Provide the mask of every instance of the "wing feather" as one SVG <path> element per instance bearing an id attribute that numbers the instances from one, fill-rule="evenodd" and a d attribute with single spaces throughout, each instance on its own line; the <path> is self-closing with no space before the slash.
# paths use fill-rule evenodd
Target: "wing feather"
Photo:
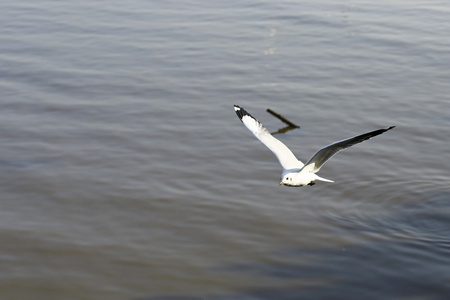
<path id="1" fill-rule="evenodd" d="M 318 172 L 323 165 L 334 155 L 340 151 L 362 142 L 385 132 L 396 127 L 392 126 L 385 129 L 381 129 L 370 132 L 350 138 L 330 144 L 318 150 L 306 163 L 302 171 L 312 172 L 314 173 Z"/>
<path id="2" fill-rule="evenodd" d="M 236 113 L 239 118 L 243 123 L 255 136 L 262 143 L 273 152 L 278 159 L 283 169 L 288 170 L 295 169 L 299 169 L 303 167 L 303 163 L 297 159 L 290 149 L 284 144 L 280 141 L 272 136 L 268 130 L 257 120 L 252 116 L 244 109 L 236 105 L 234 107 Z"/>

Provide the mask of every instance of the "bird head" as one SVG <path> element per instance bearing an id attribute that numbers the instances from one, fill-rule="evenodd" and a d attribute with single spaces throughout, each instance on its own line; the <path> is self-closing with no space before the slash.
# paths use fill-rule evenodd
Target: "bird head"
<path id="1" fill-rule="evenodd" d="M 291 186 L 304 186 L 304 185 L 301 181 L 298 175 L 298 172 L 294 173 L 291 173 L 283 174 L 283 177 L 282 175 L 280 185 Z"/>

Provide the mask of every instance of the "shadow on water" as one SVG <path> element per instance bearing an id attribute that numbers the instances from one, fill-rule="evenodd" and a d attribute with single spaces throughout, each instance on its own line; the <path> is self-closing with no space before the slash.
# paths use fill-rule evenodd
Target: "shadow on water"
<path id="1" fill-rule="evenodd" d="M 426 197 L 434 201 L 405 206 L 395 214 L 388 217 L 381 217 L 375 222 L 371 220 L 356 220 L 334 219 L 333 225 L 350 234 L 357 233 L 371 236 L 376 233 L 375 237 L 370 241 L 360 245 L 330 249 L 286 249 L 276 254 L 278 263 L 248 263 L 223 266 L 217 269 L 221 272 L 235 272 L 240 275 L 245 274 L 255 278 L 254 283 L 261 279 L 270 279 L 277 283 L 286 283 L 285 287 L 250 288 L 225 296 L 200 296 L 188 297 L 177 295 L 160 297 L 140 298 L 138 300 L 186 300 L 209 299 L 214 300 L 275 299 L 279 300 L 308 299 L 422 299 L 445 300 L 450 294 L 450 212 L 448 207 L 450 192 L 437 192 Z"/>

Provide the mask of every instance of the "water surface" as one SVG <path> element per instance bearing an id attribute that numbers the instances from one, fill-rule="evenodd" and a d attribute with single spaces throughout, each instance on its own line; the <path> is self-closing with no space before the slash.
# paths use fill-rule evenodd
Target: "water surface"
<path id="1" fill-rule="evenodd" d="M 450 6 L 436 1 L 410 1 L 406 3 L 351 1 L 341 5 L 328 1 L 246 1 L 210 2 L 191 0 L 181 3 L 174 1 L 27 2 L 5 1 L 0 4 L 0 94 L 1 98 L 0 213 L 0 291 L 4 299 L 386 299 L 447 299 L 450 293 L 449 124 Z M 319 147 L 350 136 L 393 125 L 398 128 L 337 155 L 321 169 L 321 176 L 337 181 L 300 188 L 278 187 L 281 168 L 272 153 L 256 140 L 234 115 L 233 103 L 243 106 L 274 132 L 284 125 L 265 111 L 269 107 L 302 127 L 277 136 L 292 149 L 299 159 L 305 162 Z"/>

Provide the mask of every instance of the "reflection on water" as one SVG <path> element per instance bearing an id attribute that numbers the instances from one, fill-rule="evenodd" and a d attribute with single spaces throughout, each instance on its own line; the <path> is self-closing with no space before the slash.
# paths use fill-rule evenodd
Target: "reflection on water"
<path id="1" fill-rule="evenodd" d="M 276 134 L 280 134 L 285 133 L 291 130 L 296 129 L 301 127 L 294 123 L 293 122 L 282 115 L 279 114 L 272 110 L 273 109 L 268 108 L 266 111 L 268 112 L 288 125 L 288 126 L 279 129 L 278 131 L 270 133 L 273 135 Z"/>
<path id="2" fill-rule="evenodd" d="M 279 134 L 287 133 L 289 131 L 300 128 L 298 127 L 291 126 L 287 126 L 279 129 L 275 132 L 271 132 L 272 135 Z"/>

